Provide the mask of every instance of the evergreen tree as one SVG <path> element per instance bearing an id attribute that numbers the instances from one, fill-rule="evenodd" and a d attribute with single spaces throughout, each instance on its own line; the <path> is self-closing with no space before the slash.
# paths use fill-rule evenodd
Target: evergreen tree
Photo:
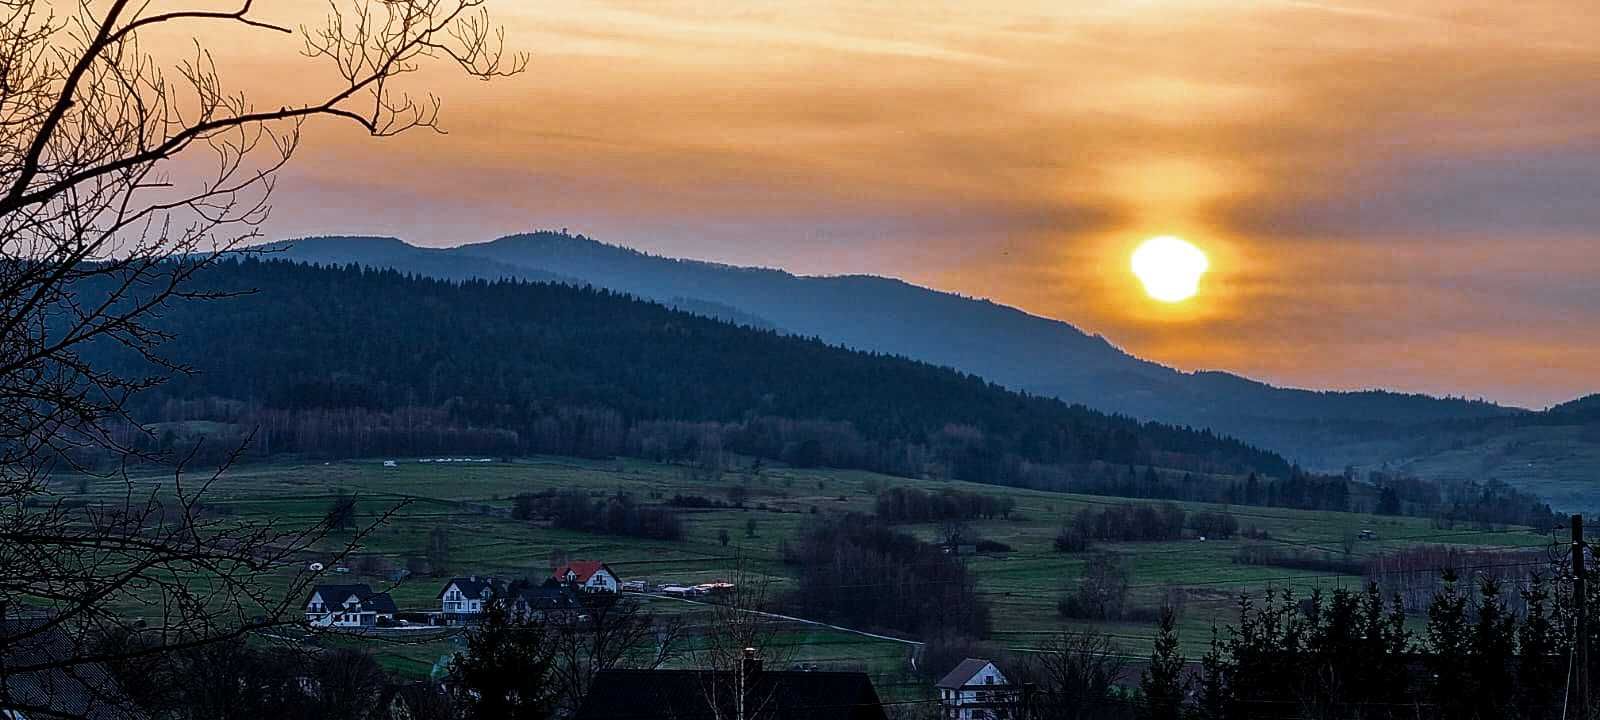
<path id="1" fill-rule="evenodd" d="M 1471 691 L 1474 709 L 1488 717 L 1506 717 L 1511 707 L 1514 686 L 1512 680 L 1517 629 L 1517 619 L 1507 608 L 1501 594 L 1500 583 L 1490 575 L 1480 579 L 1476 621 L 1473 626 L 1470 645 Z"/>
<path id="2" fill-rule="evenodd" d="M 1169 605 L 1161 609 L 1158 634 L 1148 669 L 1142 674 L 1140 688 L 1143 701 L 1143 716 L 1152 720 L 1179 720 L 1182 714 L 1188 683 L 1184 675 L 1185 659 L 1179 649 L 1179 641 L 1175 626 L 1175 613 Z"/>
<path id="3" fill-rule="evenodd" d="M 346 530 L 351 528 L 355 525 L 356 503 L 355 497 L 346 491 L 340 490 L 330 502 L 326 514 L 325 521 L 329 529 L 338 530 Z"/>
<path id="4" fill-rule="evenodd" d="M 552 637 L 543 624 L 529 616 L 511 613 L 504 602 L 491 602 L 481 621 L 467 635 L 465 652 L 456 654 L 449 665 L 450 684 L 467 720 L 543 720 L 551 716 L 557 686 L 549 680 L 554 660 Z"/>
<path id="5" fill-rule="evenodd" d="M 1429 698 L 1443 718 L 1465 718 L 1473 715 L 1472 695 L 1468 690 L 1473 674 L 1469 663 L 1473 642 L 1473 633 L 1469 626 L 1467 596 L 1460 591 L 1455 572 L 1447 569 L 1444 573 L 1444 584 L 1431 601 L 1427 611 L 1428 664 L 1432 677 L 1428 687 Z"/>
<path id="6" fill-rule="evenodd" d="M 1223 647 L 1217 632 L 1214 628 L 1208 651 L 1202 657 L 1196 702 L 1190 713 L 1191 720 L 1224 720 L 1229 717 L 1229 709 L 1232 704 L 1227 674 L 1229 663 L 1223 652 Z"/>
<path id="7" fill-rule="evenodd" d="M 1380 515 L 1400 515 L 1402 511 L 1401 501 L 1397 492 L 1393 487 L 1385 486 L 1381 491 L 1375 511 Z"/>
<path id="8" fill-rule="evenodd" d="M 1525 606 L 1524 618 L 1517 630 L 1517 676 L 1518 682 L 1516 703 L 1528 720 L 1546 720 L 1559 714 L 1554 705 L 1564 667 L 1558 665 L 1560 639 L 1550 615 L 1550 595 L 1548 583 L 1543 574 L 1536 572 L 1530 575 L 1527 587 L 1520 592 Z"/>

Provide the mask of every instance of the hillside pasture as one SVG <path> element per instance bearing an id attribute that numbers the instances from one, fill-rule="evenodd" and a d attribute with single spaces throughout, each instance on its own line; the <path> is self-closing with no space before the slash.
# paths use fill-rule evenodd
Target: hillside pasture
<path id="1" fill-rule="evenodd" d="M 1145 622 L 1086 623 L 1059 618 L 1056 602 L 1075 581 L 1090 553 L 1057 553 L 1054 537 L 1080 510 L 1147 501 L 1065 494 L 949 481 L 914 480 L 854 471 L 752 465 L 742 458 L 720 474 L 682 465 L 638 461 L 534 457 L 512 461 L 446 462 L 397 459 L 393 468 L 376 459 L 329 463 L 242 465 L 223 474 L 207 494 L 209 509 L 222 516 L 307 525 L 320 521 L 338 493 L 356 495 L 358 527 L 392 510 L 394 518 L 371 534 L 342 574 L 327 573 L 328 582 L 364 582 L 390 589 L 402 611 L 434 610 L 443 579 L 456 574 L 541 578 L 557 558 L 604 560 L 625 579 L 692 584 L 728 578 L 741 555 L 747 570 L 767 576 L 772 595 L 794 591 L 793 570 L 780 563 L 779 546 L 816 513 L 872 513 L 878 491 L 899 485 L 1010 496 L 1016 503 L 1010 518 L 967 522 L 968 534 L 1007 545 L 1011 551 L 970 555 L 967 560 L 993 610 L 993 644 L 1026 651 L 1050 633 L 1093 626 L 1114 636 L 1129 656 L 1148 654 L 1154 627 Z M 1549 544 L 1548 532 L 1519 528 L 1436 529 L 1427 519 L 1269 508 L 1178 503 L 1187 512 L 1231 512 L 1242 529 L 1257 536 L 1136 543 L 1096 542 L 1093 552 L 1118 555 L 1127 569 L 1130 605 L 1153 607 L 1169 597 L 1183 598 L 1182 640 L 1191 657 L 1199 655 L 1213 625 L 1233 622 L 1237 596 L 1273 585 L 1309 589 L 1362 586 L 1361 576 L 1235 563 L 1240 546 L 1263 543 L 1358 560 L 1426 543 L 1472 548 L 1538 548 Z M 686 537 L 675 542 L 560 530 L 544 522 L 514 520 L 510 512 L 517 494 L 575 489 L 600 497 L 624 491 L 643 504 L 663 505 L 676 494 L 725 501 L 743 495 L 743 508 L 679 509 Z M 885 639 L 878 628 L 836 629 L 787 621 L 782 636 L 793 661 L 863 669 L 907 693 L 918 682 L 908 674 L 918 638 Z M 409 644 L 373 644 L 391 670 L 422 677 L 455 646 L 449 638 Z M 440 527 L 448 539 L 449 560 L 435 575 L 391 579 L 411 558 L 426 557 L 430 536 Z M 685 613 L 691 624 L 705 622 L 705 608 L 671 598 L 647 599 L 660 612 Z M 97 480 L 88 483 L 85 500 L 118 498 L 127 489 L 121 481 Z M 170 484 L 172 476 L 155 473 L 132 478 L 137 490 Z M 940 537 L 938 524 L 898 526 L 929 541 Z M 348 542 L 349 531 L 327 539 L 328 552 Z"/>

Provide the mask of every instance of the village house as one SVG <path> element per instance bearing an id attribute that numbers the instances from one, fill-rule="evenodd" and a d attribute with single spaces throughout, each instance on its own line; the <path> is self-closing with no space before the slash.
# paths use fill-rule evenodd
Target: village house
<path id="1" fill-rule="evenodd" d="M 1017 690 L 990 660 L 967 658 L 936 683 L 944 720 L 993 720 L 1010 716 L 1008 710 L 1015 708 L 1019 697 Z"/>
<path id="2" fill-rule="evenodd" d="M 583 603 L 572 585 L 549 578 L 539 586 L 521 587 L 513 591 L 513 610 L 515 614 L 539 620 L 563 618 L 570 619 L 583 609 Z"/>
<path id="3" fill-rule="evenodd" d="M 619 592 L 621 584 L 616 574 L 604 563 L 597 561 L 574 561 L 556 568 L 551 577 L 560 582 L 573 584 L 585 592 Z"/>
<path id="4" fill-rule="evenodd" d="M 380 620 L 392 621 L 397 610 L 395 603 L 387 593 L 375 593 L 368 584 L 315 585 L 306 606 L 305 617 L 308 623 L 315 626 L 334 627 L 369 627 L 377 625 Z"/>
<path id="5" fill-rule="evenodd" d="M 479 618 L 494 598 L 505 593 L 505 585 L 492 577 L 469 576 L 451 579 L 437 595 L 441 603 L 441 613 L 445 624 L 454 624 L 472 622 Z"/>

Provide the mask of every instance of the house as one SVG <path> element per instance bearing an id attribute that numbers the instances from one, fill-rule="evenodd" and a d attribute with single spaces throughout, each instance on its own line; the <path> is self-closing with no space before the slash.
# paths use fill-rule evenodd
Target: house
<path id="1" fill-rule="evenodd" d="M 584 591 L 589 592 L 605 591 L 615 593 L 620 591 L 620 582 L 616 574 L 604 563 L 597 561 L 574 561 L 558 567 L 553 572 L 552 577 L 561 582 L 574 584 Z"/>
<path id="2" fill-rule="evenodd" d="M 1011 716 L 1009 710 L 1016 707 L 1021 694 L 990 660 L 967 658 L 936 683 L 944 720 L 992 720 Z"/>
<path id="3" fill-rule="evenodd" d="M 379 620 L 392 621 L 398 609 L 388 593 L 375 593 L 368 584 L 328 584 L 315 586 L 306 606 L 305 617 L 308 623 L 315 626 L 336 627 L 369 627 L 377 625 Z"/>
<path id="4" fill-rule="evenodd" d="M 79 718 L 83 720 L 145 720 L 148 716 L 130 700 L 107 668 L 100 663 L 75 661 L 88 654 L 87 639 L 72 634 L 60 627 L 46 628 L 47 615 L 0 619 L 0 718 L 7 720 L 39 720 L 59 718 Z"/>
<path id="5" fill-rule="evenodd" d="M 609 670 L 596 673 L 587 695 L 575 714 L 574 720 L 615 720 L 619 718 L 693 718 L 699 720 L 736 717 L 737 675 L 734 671 L 689 670 Z M 756 671 L 747 676 L 744 704 L 747 716 L 775 720 L 886 720 L 885 710 L 867 674 L 856 672 Z"/>
<path id="6" fill-rule="evenodd" d="M 441 602 L 441 612 L 446 623 L 451 624 L 474 621 L 486 610 L 491 600 L 505 593 L 505 587 L 503 583 L 491 577 L 470 576 L 451 579 L 440 592 L 438 597 Z"/>
<path id="7" fill-rule="evenodd" d="M 584 608 L 581 598 L 571 585 L 550 578 L 538 586 L 518 588 L 512 592 L 514 613 L 537 619 L 545 619 L 554 616 L 572 617 Z"/>

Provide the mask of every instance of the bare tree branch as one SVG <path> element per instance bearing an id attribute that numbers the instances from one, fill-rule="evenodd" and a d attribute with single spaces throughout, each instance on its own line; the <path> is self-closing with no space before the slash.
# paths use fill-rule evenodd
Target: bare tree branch
<path id="1" fill-rule="evenodd" d="M 300 604 L 317 574 L 305 570 L 308 551 L 343 559 L 392 516 L 393 507 L 353 536 L 334 538 L 326 523 L 243 520 L 212 513 L 204 498 L 244 449 L 230 448 L 210 472 L 200 472 L 200 446 L 177 458 L 160 450 L 129 404 L 139 393 L 191 368 L 161 354 L 169 335 L 154 321 L 173 302 L 222 299 L 238 294 L 199 287 L 197 277 L 256 237 L 268 211 L 275 175 L 297 150 L 305 120 L 323 116 L 353 122 L 377 137 L 423 128 L 439 131 L 437 99 L 406 94 L 403 79 L 433 60 L 485 80 L 523 71 L 527 57 L 504 54 L 502 33 L 490 23 L 483 0 L 331 0 L 322 22 L 292 29 L 261 18 L 255 0 L 240 0 L 232 7 L 176 7 L 153 13 L 150 2 L 0 0 L 0 648 L 62 632 L 72 639 L 75 651 L 62 658 L 0 659 L 2 673 L 66 670 L 207 646 L 301 620 Z M 330 92 L 274 109 L 258 109 L 221 79 L 205 39 L 225 30 L 300 34 L 302 53 L 285 58 L 285 70 L 328 73 L 337 83 Z M 143 50 L 140 37 L 155 30 L 189 32 L 196 42 L 181 58 L 159 58 Z M 85 359 L 92 346 L 125 352 L 136 371 L 98 366 Z M 91 497 L 68 497 L 60 488 L 68 476 L 96 478 L 100 490 Z M 113 634 L 139 636 L 139 642 L 108 646 L 96 639 Z M 43 619 L 18 625 L 4 621 L 28 612 Z M 13 706 L 0 690 L 0 715 Z M 171 469 L 164 479 L 150 476 L 159 466 Z"/>

